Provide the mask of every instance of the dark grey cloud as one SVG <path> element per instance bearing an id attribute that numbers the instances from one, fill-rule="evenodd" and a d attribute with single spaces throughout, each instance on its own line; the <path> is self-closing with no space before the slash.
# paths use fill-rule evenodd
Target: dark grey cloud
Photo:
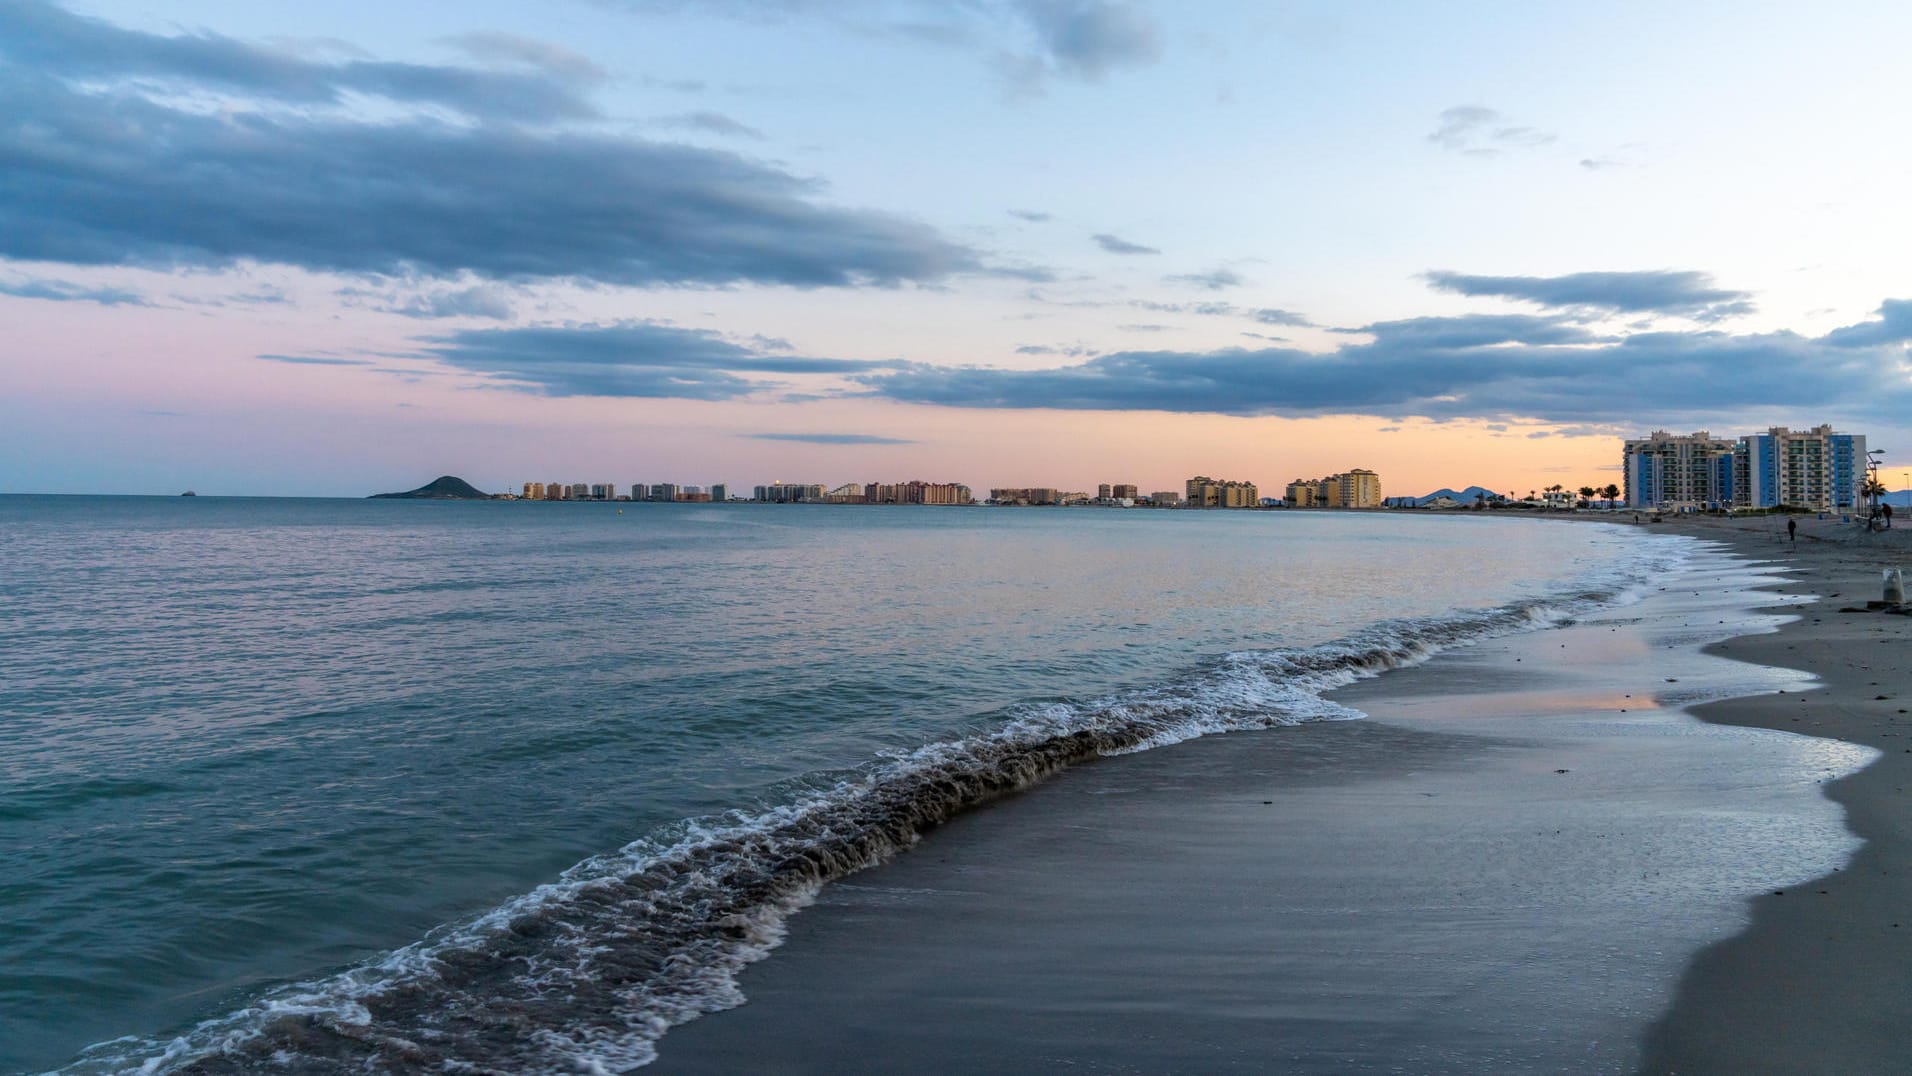
<path id="1" fill-rule="evenodd" d="M 1278 308 L 1262 308 L 1252 312 L 1253 319 L 1263 324 L 1296 327 L 1313 327 L 1314 323 L 1304 315 Z"/>
<path id="2" fill-rule="evenodd" d="M 1892 320 L 1912 311 L 1910 304 L 1872 322 L 1817 339 L 1792 333 L 1734 334 L 1711 330 L 1597 336 L 1565 316 L 1475 316 L 1384 321 L 1353 330 L 1372 339 L 1320 354 L 1282 347 L 1207 351 L 1125 351 L 1058 368 L 1027 370 L 911 365 L 854 377 L 878 395 L 907 402 L 978 408 L 1039 408 L 1300 416 L 1346 413 L 1433 418 L 1529 419 L 1564 424 L 1605 424 L 1622 412 L 1630 423 L 1692 425 L 1733 418 L 1751 425 L 1798 420 L 1800 415 L 1863 419 L 1903 415 L 1912 402 L 1912 382 L 1905 373 L 1903 340 L 1912 336 L 1912 323 Z"/>
<path id="3" fill-rule="evenodd" d="M 1430 271 L 1425 278 L 1436 289 L 1474 297 L 1491 296 L 1522 300 L 1553 308 L 1587 307 L 1620 313 L 1653 313 L 1678 315 L 1708 322 L 1752 312 L 1751 293 L 1717 287 L 1709 274 L 1696 271 L 1659 270 L 1622 272 L 1587 272 L 1548 277 L 1524 276 L 1482 276 L 1443 271 Z"/>
<path id="4" fill-rule="evenodd" d="M 1244 279 L 1234 271 L 1224 268 L 1218 268 L 1207 272 L 1169 275 L 1164 282 L 1189 284 L 1207 290 L 1222 290 L 1243 285 Z"/>
<path id="5" fill-rule="evenodd" d="M 1533 148 L 1553 142 L 1555 135 L 1530 126 L 1512 124 L 1499 111 L 1489 108 L 1469 105 L 1450 108 L 1440 113 L 1436 130 L 1427 136 L 1428 140 L 1444 149 L 1472 156 L 1493 157 L 1513 149 Z"/>
<path id="6" fill-rule="evenodd" d="M 1051 213 L 1039 211 L 1016 209 L 1011 209 L 1007 211 L 1011 216 L 1030 222 L 1038 223 L 1050 221 L 1054 217 Z"/>
<path id="7" fill-rule="evenodd" d="M 46 0 L 12 0 L 0 7 L 0 55 L 23 68 L 79 80 L 152 81 L 168 87 L 208 87 L 296 105 L 337 105 L 349 94 L 362 94 L 410 104 L 430 104 L 481 117 L 531 121 L 596 117 L 598 110 L 579 94 L 575 78 L 547 67 L 531 73 L 352 59 L 342 62 L 324 62 L 206 32 L 166 36 L 125 29 L 105 20 L 79 15 Z"/>
<path id="8" fill-rule="evenodd" d="M 531 79 L 562 98 L 571 91 L 545 74 L 451 69 L 379 75 L 394 99 L 464 109 L 480 122 L 450 123 L 408 113 L 374 122 L 342 112 L 292 108 L 206 112 L 175 105 L 175 93 L 251 94 L 254 100 L 327 102 L 343 92 L 378 92 L 362 63 L 317 64 L 209 35 L 168 37 L 125 30 L 32 0 L 0 9 L 0 257 L 83 265 L 221 267 L 248 261 L 351 274 L 452 277 L 467 273 L 496 280 L 577 279 L 625 286 L 771 284 L 806 287 L 929 282 L 984 268 L 980 255 L 914 220 L 821 204 L 819 183 L 734 154 L 533 124 L 528 119 L 571 115 L 519 83 Z"/>
<path id="9" fill-rule="evenodd" d="M 715 111 L 701 110 L 659 118 L 658 122 L 666 126 L 697 130 L 726 137 L 736 137 L 754 140 L 763 140 L 766 136 L 759 130 L 744 124 L 724 114 Z"/>
<path id="10" fill-rule="evenodd" d="M 58 279 L 30 279 L 18 281 L 0 281 L 0 295 L 31 299 L 91 302 L 107 306 L 129 305 L 134 306 L 148 306 L 153 305 L 139 294 L 123 288 L 84 285 Z"/>
<path id="11" fill-rule="evenodd" d="M 1158 249 L 1132 242 L 1108 233 L 1097 233 L 1090 238 L 1107 253 L 1122 255 L 1157 255 L 1161 253 Z"/>
<path id="12" fill-rule="evenodd" d="M 716 333 L 645 322 L 464 330 L 423 339 L 420 354 L 462 371 L 487 375 L 511 387 L 550 396 L 605 396 L 723 400 L 744 396 L 774 386 L 751 375 L 866 373 L 893 364 L 773 353 L 761 346 L 738 343 Z"/>
<path id="13" fill-rule="evenodd" d="M 1912 300 L 1885 300 L 1877 311 L 1877 319 L 1834 330 L 1824 338 L 1831 345 L 1842 348 L 1865 348 L 1904 343 L 1912 340 Z"/>
<path id="14" fill-rule="evenodd" d="M 833 433 L 756 433 L 744 435 L 753 439 L 806 443 L 824 445 L 903 445 L 920 443 L 914 440 L 872 435 Z"/>

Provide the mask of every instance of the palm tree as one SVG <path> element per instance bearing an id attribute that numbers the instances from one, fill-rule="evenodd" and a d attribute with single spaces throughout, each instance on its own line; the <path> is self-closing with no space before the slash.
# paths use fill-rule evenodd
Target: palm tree
<path id="1" fill-rule="evenodd" d="M 1600 492 L 1593 486 L 1583 486 L 1578 488 L 1577 492 L 1582 501 L 1590 503 Z"/>
<path id="2" fill-rule="evenodd" d="M 1617 500 L 1621 493 L 1621 489 L 1617 484 L 1609 483 L 1601 491 L 1609 502 Z"/>

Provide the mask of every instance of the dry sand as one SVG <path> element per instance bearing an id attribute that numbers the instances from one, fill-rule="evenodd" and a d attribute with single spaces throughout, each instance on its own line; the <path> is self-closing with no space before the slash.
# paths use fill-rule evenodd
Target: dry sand
<path id="1" fill-rule="evenodd" d="M 1802 519 L 1797 544 L 1785 540 L 1783 518 L 1746 520 L 1676 520 L 1656 527 L 1727 541 L 1741 555 L 1780 562 L 1795 570 L 1779 591 L 1820 596 L 1779 633 L 1738 638 L 1709 648 L 1714 654 L 1812 672 L 1823 684 L 1817 690 L 1725 700 L 1692 711 L 1708 722 L 1800 732 L 1875 747 L 1883 753 L 1872 766 L 1827 786 L 1826 794 L 1846 809 L 1848 827 L 1867 843 L 1842 872 L 1755 899 L 1748 930 L 1703 952 L 1687 971 L 1674 1004 L 1648 1036 L 1643 1073 L 1763 1072 L 1815 1073 L 1903 1071 L 1912 1055 L 1912 794 L 1912 617 L 1845 611 L 1881 597 L 1881 569 L 1894 566 L 1912 576 L 1912 525 L 1877 534 L 1834 520 Z"/>

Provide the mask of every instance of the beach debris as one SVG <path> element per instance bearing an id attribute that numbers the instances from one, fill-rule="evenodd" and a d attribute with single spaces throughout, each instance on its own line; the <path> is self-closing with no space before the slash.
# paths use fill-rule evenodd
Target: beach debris
<path id="1" fill-rule="evenodd" d="M 1562 768 L 1554 771 L 1557 774 L 1567 774 L 1571 770 Z"/>
<path id="2" fill-rule="evenodd" d="M 1883 596 L 1886 603 L 1894 605 L 1900 605 L 1905 603 L 1905 588 L 1902 573 L 1898 567 L 1884 569 L 1883 576 L 1884 592 Z"/>

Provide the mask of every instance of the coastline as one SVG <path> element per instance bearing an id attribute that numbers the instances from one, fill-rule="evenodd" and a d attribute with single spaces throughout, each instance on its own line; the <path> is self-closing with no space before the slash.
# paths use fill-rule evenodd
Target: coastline
<path id="1" fill-rule="evenodd" d="M 1642 1061 L 1641 1035 L 1669 1007 L 1693 954 L 1729 949 L 1746 923 L 1746 899 L 1772 879 L 1789 886 L 1834 870 L 1856 847 L 1818 783 L 1864 765 L 1869 752 L 1800 737 L 1702 726 L 1682 711 L 1696 700 L 1803 688 L 1805 674 L 1733 660 L 1745 632 L 1770 632 L 1785 616 L 1755 612 L 1759 571 L 1714 553 L 1715 575 L 1692 575 L 1693 597 L 1665 595 L 1564 628 L 1489 641 L 1333 693 L 1371 717 L 1205 739 L 1079 767 L 1024 793 L 947 823 L 913 853 L 825 889 L 815 910 L 791 919 L 785 946 L 741 977 L 746 1005 L 675 1029 L 659 1046 L 662 1071 L 823 1071 L 850 1055 L 877 1067 L 929 1066 L 970 1072 L 1049 1062 L 1109 1071 L 1263 1070 L 1332 1071 L 1629 1070 Z"/>
<path id="2" fill-rule="evenodd" d="M 1640 1072 L 1654 1074 L 1739 1071 L 1799 1073 L 1885 1071 L 1902 1064 L 1912 1010 L 1912 836 L 1912 617 L 1841 611 L 1880 598 L 1883 567 L 1912 571 L 1912 527 L 1871 535 L 1847 525 L 1805 518 L 1796 550 L 1781 535 L 1782 520 L 1688 520 L 1672 525 L 1677 531 L 1724 542 L 1739 556 L 1785 565 L 1794 572 L 1770 588 L 1783 595 L 1816 595 L 1810 604 L 1787 607 L 1796 617 L 1772 634 L 1742 636 L 1706 648 L 1713 654 L 1811 673 L 1820 680 L 1811 691 L 1745 696 L 1699 705 L 1690 712 L 1708 723 L 1804 733 L 1875 748 L 1880 756 L 1862 770 L 1829 783 L 1824 794 L 1845 811 L 1845 825 L 1866 843 L 1841 871 L 1753 898 L 1748 929 L 1703 951 L 1690 963 L 1671 1007 L 1649 1032 Z"/>

